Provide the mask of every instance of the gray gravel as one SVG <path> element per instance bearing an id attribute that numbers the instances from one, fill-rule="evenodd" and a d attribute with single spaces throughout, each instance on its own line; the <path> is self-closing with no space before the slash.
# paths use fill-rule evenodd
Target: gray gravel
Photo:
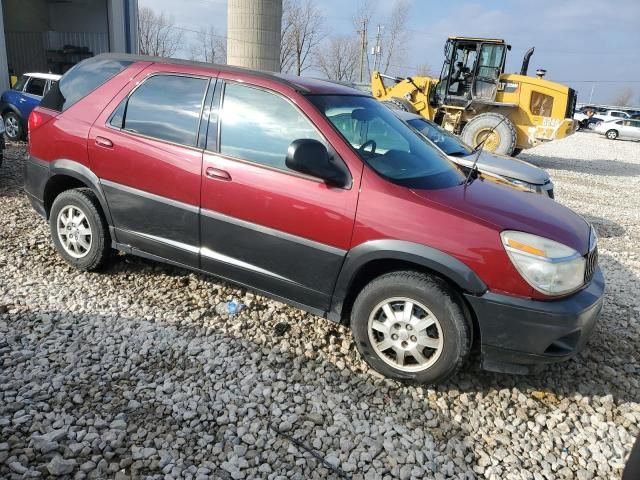
<path id="1" fill-rule="evenodd" d="M 0 478 L 68 477 L 73 478 L 375 478 L 618 479 L 640 425 L 640 308 L 637 300 L 640 289 L 640 144 L 580 134 L 537 148 L 521 157 L 550 170 L 556 184 L 557 198 L 592 221 L 600 234 L 601 261 L 608 281 L 605 311 L 587 350 L 570 362 L 549 367 L 538 376 L 519 377 L 481 372 L 473 361 L 449 383 L 435 389 L 408 387 L 379 377 L 358 358 L 348 329 L 213 279 L 122 254 L 104 273 L 77 273 L 54 253 L 46 224 L 31 208 L 20 188 L 24 145 L 10 144 L 0 175 Z M 232 318 L 225 314 L 227 300 L 239 300 L 247 307 Z"/>

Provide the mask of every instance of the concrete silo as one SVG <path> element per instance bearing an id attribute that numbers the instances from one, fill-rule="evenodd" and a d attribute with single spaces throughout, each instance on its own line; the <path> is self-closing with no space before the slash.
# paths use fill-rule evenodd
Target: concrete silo
<path id="1" fill-rule="evenodd" d="M 234 65 L 257 69 L 272 71 L 280 71 L 280 52 L 282 9 L 282 0 L 228 0 L 227 61 L 230 65 Z"/>

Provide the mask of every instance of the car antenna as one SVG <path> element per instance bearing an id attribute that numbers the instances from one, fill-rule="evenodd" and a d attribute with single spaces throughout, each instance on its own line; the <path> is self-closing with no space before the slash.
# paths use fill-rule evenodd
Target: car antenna
<path id="1" fill-rule="evenodd" d="M 468 185 L 471 176 L 474 171 L 478 172 L 477 171 L 477 162 L 481 153 L 482 153 L 484 144 L 489 137 L 501 123 L 503 123 L 508 117 L 502 117 L 504 118 L 493 127 L 491 129 L 484 138 L 484 139 L 475 146 L 472 153 L 476 153 L 473 163 L 465 180 L 464 185 Z"/>

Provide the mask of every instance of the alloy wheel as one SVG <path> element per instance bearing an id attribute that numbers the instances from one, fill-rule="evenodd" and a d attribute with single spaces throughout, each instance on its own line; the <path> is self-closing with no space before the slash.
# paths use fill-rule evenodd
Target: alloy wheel
<path id="1" fill-rule="evenodd" d="M 17 138 L 19 130 L 18 120 L 15 115 L 9 115 L 4 119 L 5 125 L 5 130 L 7 134 L 10 138 Z"/>
<path id="2" fill-rule="evenodd" d="M 425 370 L 434 364 L 441 355 L 444 343 L 443 333 L 438 320 L 434 314 L 420 302 L 404 297 L 394 297 L 382 301 L 373 309 L 368 321 L 368 332 L 371 343 L 377 355 L 386 363 L 392 367 L 402 371 L 413 372 Z"/>
<path id="3" fill-rule="evenodd" d="M 92 244 L 92 233 L 90 224 L 86 215 L 81 209 L 73 205 L 67 205 L 59 211 L 56 222 L 58 237 L 62 246 L 66 253 L 75 258 L 82 258 L 88 254 Z"/>

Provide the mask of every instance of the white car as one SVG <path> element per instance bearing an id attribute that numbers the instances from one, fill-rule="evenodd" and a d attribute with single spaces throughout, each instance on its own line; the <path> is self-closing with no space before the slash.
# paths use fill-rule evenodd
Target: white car
<path id="1" fill-rule="evenodd" d="M 631 115 L 623 111 L 615 110 L 607 110 L 602 113 L 596 113 L 593 115 L 599 118 L 604 122 L 607 122 L 612 120 L 621 119 L 630 119 Z"/>
<path id="2" fill-rule="evenodd" d="M 596 124 L 595 129 L 596 132 L 604 135 L 609 139 L 613 140 L 618 139 L 623 139 L 640 140 L 640 119 L 615 119 Z"/>

